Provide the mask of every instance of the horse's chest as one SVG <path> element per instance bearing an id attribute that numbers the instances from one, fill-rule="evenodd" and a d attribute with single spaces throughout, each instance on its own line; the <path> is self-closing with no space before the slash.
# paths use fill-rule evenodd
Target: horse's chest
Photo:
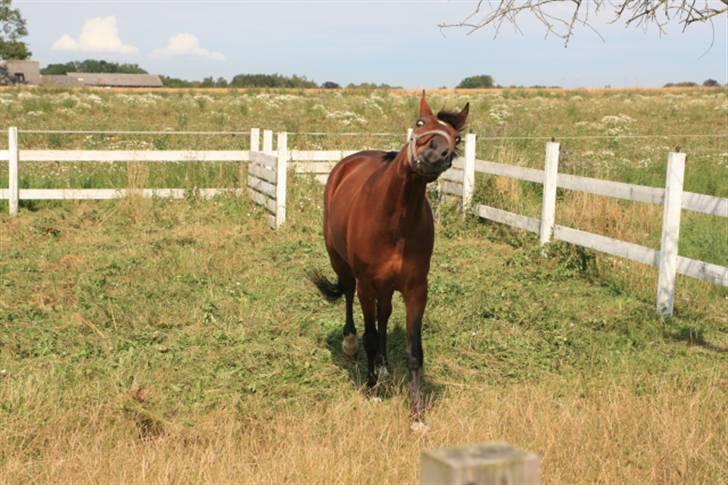
<path id="1" fill-rule="evenodd" d="M 387 280 L 390 279 L 396 279 L 403 271 L 405 264 L 405 240 L 403 239 L 397 241 L 391 249 L 383 254 L 384 258 L 380 267 L 381 268 L 379 278 Z"/>

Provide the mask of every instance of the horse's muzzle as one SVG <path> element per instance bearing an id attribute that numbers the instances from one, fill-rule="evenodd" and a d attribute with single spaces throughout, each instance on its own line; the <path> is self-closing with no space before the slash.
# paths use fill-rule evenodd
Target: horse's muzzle
<path id="1" fill-rule="evenodd" d="M 429 176 L 438 176 L 452 166 L 452 162 L 455 157 L 455 153 L 448 151 L 443 157 L 438 155 L 431 154 L 428 157 L 428 152 L 424 151 L 420 156 L 418 160 L 417 169 L 422 175 Z"/>

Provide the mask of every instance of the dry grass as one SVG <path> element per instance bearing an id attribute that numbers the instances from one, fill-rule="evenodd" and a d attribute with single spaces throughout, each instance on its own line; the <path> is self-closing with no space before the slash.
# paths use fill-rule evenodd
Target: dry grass
<path id="1" fill-rule="evenodd" d="M 27 421 L 7 420 L 0 443 L 3 450 L 2 483 L 314 483 L 417 483 L 421 449 L 504 439 L 539 453 L 543 459 L 544 483 L 724 483 L 728 477 L 725 408 L 725 377 L 716 372 L 695 379 L 705 381 L 696 386 L 679 379 L 662 379 L 646 390 L 640 383 L 549 378 L 537 385 L 454 387 L 433 404 L 429 419 L 431 428 L 425 435 L 415 435 L 408 429 L 407 406 L 401 395 L 382 401 L 367 400 L 355 391 L 341 399 L 302 406 L 276 404 L 277 413 L 261 416 L 265 402 L 234 402 L 188 421 L 157 421 L 143 412 L 144 404 L 130 395 L 119 396 L 110 404 L 58 413 L 50 409 L 43 429 L 29 429 Z"/>

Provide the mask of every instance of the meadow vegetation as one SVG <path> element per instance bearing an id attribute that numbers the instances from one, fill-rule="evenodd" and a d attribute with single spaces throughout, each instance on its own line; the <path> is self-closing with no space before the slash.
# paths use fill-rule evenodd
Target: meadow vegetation
<path id="1" fill-rule="evenodd" d="M 343 306 L 326 304 L 303 277 L 306 267 L 328 268 L 320 227 L 322 187 L 303 176 L 291 180 L 288 222 L 280 232 L 268 229 L 265 214 L 243 197 L 175 201 L 130 199 L 104 202 L 24 202 L 16 219 L 0 211 L 0 482 L 416 483 L 421 449 L 491 440 L 506 440 L 543 456 L 545 483 L 723 483 L 728 478 L 725 415 L 728 336 L 728 290 L 680 277 L 674 318 L 665 321 L 654 312 L 655 270 L 562 244 L 551 245 L 545 258 L 531 235 L 468 218 L 464 222 L 455 208 L 434 198 L 438 227 L 423 334 L 429 433 L 414 436 L 409 429 L 403 305 L 396 299 L 389 332 L 393 377 L 376 391 L 379 399 L 364 398 L 365 356 L 350 362 L 340 352 Z M 668 136 L 664 134 L 723 134 L 728 114 L 728 95 L 720 90 L 618 92 L 518 91 L 433 94 L 432 106 L 458 107 L 471 101 L 471 129 L 480 135 L 478 158 L 541 167 L 544 139 L 484 139 L 489 136 L 555 136 L 562 141 L 563 171 L 652 185 L 662 184 L 667 153 L 678 142 L 688 154 L 687 190 L 728 197 L 728 139 Z M 416 114 L 416 98 L 391 92 L 153 92 L 0 90 L 0 125 L 29 129 L 246 130 L 252 126 L 290 131 L 291 145 L 302 148 L 399 148 Z M 23 164 L 22 187 L 238 187 L 244 179 L 245 169 L 222 164 Z M 559 196 L 558 222 L 656 247 L 662 209 L 565 192 Z M 23 134 L 23 147 L 153 149 L 194 148 L 247 149 L 248 137 L 44 135 Z M 728 226 L 724 219 L 684 213 L 680 253 L 728 266 Z M 477 199 L 531 216 L 538 213 L 539 186 L 479 175 Z M 369 132 L 369 135 L 320 137 L 302 132 Z M 1 167 L 0 187 L 7 182 L 7 167 Z M 622 138 L 626 134 L 651 135 L 640 139 Z"/>

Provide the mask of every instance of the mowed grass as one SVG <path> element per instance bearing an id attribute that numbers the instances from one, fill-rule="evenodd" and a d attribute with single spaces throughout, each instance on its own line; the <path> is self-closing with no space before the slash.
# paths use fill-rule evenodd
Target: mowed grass
<path id="1" fill-rule="evenodd" d="M 726 387 L 728 294 L 724 289 L 680 279 L 676 318 L 664 321 L 655 315 L 652 291 L 629 291 L 619 273 L 630 269 L 594 258 L 594 254 L 558 244 L 544 258 L 530 236 L 473 220 L 462 222 L 456 211 L 441 206 L 424 333 L 428 433 L 419 436 L 409 430 L 403 306 L 398 298 L 390 327 L 392 378 L 377 391 L 381 400 L 364 397 L 365 358 L 349 362 L 340 352 L 343 304 L 327 305 L 303 277 L 306 267 L 328 268 L 320 229 L 321 187 L 304 179 L 293 180 L 288 224 L 277 233 L 267 228 L 265 215 L 245 199 L 163 201 L 130 199 L 115 202 L 50 204 L 13 219 L 0 215 L 0 483 L 64 483 L 417 483 L 421 449 L 501 439 L 542 455 L 545 483 L 723 483 L 728 477 Z M 654 277 L 654 269 L 638 268 L 647 277 Z M 359 309 L 354 316 L 362 332 Z"/>

